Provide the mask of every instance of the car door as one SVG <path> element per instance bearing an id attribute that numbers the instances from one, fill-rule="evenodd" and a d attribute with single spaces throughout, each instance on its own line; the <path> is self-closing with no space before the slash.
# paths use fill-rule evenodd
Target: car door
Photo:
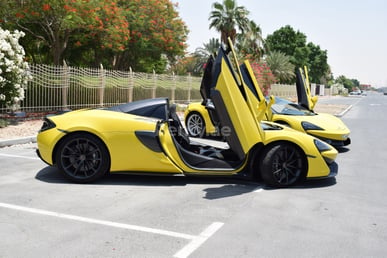
<path id="1" fill-rule="evenodd" d="M 212 83 L 210 86 L 210 97 L 214 105 L 220 122 L 222 133 L 230 147 L 237 155 L 240 159 L 244 159 L 249 150 L 258 142 L 262 141 L 261 127 L 257 117 L 259 117 L 257 106 L 257 102 L 253 100 L 251 93 L 247 91 L 247 88 L 240 73 L 238 63 L 234 53 L 233 57 L 235 64 L 233 66 L 225 50 L 220 48 L 212 68 Z"/>
<path id="2" fill-rule="evenodd" d="M 317 97 L 312 97 L 311 94 L 310 89 L 309 80 L 306 67 L 304 67 L 304 71 L 300 68 L 299 67 L 296 71 L 296 88 L 297 92 L 298 104 L 311 111 L 313 111 L 314 107 L 317 102 Z"/>

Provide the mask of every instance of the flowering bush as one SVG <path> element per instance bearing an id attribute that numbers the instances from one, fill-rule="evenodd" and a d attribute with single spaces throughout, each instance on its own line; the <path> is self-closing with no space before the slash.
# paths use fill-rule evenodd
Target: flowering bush
<path id="1" fill-rule="evenodd" d="M 267 96 L 270 90 L 272 84 L 276 82 L 277 81 L 271 70 L 267 64 L 263 63 L 259 63 L 252 61 L 251 64 L 254 74 L 261 89 L 264 95 Z"/>
<path id="2" fill-rule="evenodd" d="M 17 105 L 19 101 L 24 100 L 24 91 L 31 76 L 29 72 L 29 65 L 24 60 L 25 53 L 23 47 L 19 43 L 19 39 L 25 35 L 23 32 L 17 30 L 13 32 L 0 28 L 0 104 L 1 106 L 5 105 L 9 107 L 13 105 Z"/>

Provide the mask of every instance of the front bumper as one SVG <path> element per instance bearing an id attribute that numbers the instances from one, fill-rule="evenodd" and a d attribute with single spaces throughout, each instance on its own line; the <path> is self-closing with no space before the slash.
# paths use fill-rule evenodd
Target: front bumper
<path id="1" fill-rule="evenodd" d="M 327 176 L 319 177 L 308 177 L 307 180 L 315 180 L 331 178 L 336 177 L 338 174 L 338 164 L 335 162 L 330 163 L 332 164 L 327 164 L 329 168 L 329 170 L 330 170 L 328 175 Z"/>

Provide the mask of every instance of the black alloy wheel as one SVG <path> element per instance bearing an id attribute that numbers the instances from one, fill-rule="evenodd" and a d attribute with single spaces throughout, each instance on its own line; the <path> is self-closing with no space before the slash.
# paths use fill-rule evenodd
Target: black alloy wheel
<path id="1" fill-rule="evenodd" d="M 277 143 L 270 146 L 263 154 L 261 165 L 261 174 L 262 178 L 267 185 L 278 187 L 284 187 L 294 185 L 305 177 L 306 167 L 305 154 L 296 146 L 292 144 L 288 143 Z"/>
<path id="2" fill-rule="evenodd" d="M 57 149 L 56 156 L 56 162 L 59 169 L 66 177 L 75 182 L 80 183 L 85 183 L 94 181 L 102 177 L 107 173 L 110 167 L 110 157 L 106 147 L 100 139 L 93 135 L 82 133 L 77 133 L 69 136 L 60 143 Z"/>

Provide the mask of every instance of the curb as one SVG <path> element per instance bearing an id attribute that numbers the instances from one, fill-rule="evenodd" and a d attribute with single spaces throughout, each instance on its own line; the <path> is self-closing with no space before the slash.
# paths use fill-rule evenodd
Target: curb
<path id="1" fill-rule="evenodd" d="M 30 137 L 16 138 L 17 139 L 0 140 L 0 148 L 3 147 L 15 145 L 20 144 L 32 143 L 36 143 L 36 136 L 28 136 Z"/>
<path id="2" fill-rule="evenodd" d="M 354 105 L 349 105 L 351 106 L 348 106 L 345 110 L 335 116 L 340 117 L 341 117 L 345 115 L 353 106 Z"/>

